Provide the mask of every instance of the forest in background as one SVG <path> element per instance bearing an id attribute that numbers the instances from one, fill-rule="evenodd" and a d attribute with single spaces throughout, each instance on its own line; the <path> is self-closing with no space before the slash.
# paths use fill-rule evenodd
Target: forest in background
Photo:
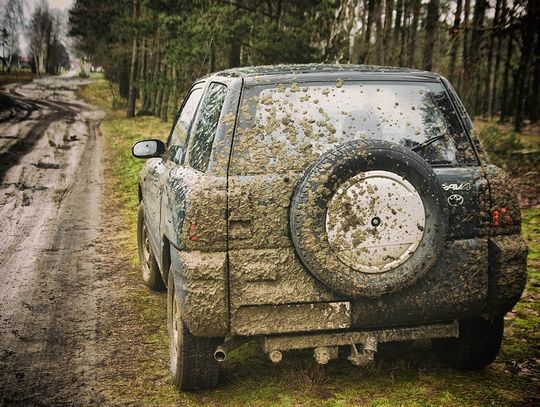
<path id="1" fill-rule="evenodd" d="M 70 61 L 64 38 L 67 24 L 67 17 L 66 12 L 55 8 L 50 8 L 46 0 L 32 2 L 28 0 L 0 0 L 0 72 L 9 74 L 14 66 L 18 68 L 29 68 L 38 77 L 44 74 L 56 75 L 60 73 L 61 69 L 69 69 Z M 24 37 L 27 49 L 21 49 L 21 41 Z M 25 16 L 25 8 L 30 15 Z"/>
<path id="2" fill-rule="evenodd" d="M 175 113 L 184 93 L 195 79 L 213 71 L 239 66 L 267 64 L 324 62 L 400 66 L 430 70 L 446 76 L 455 86 L 471 115 L 497 119 L 504 123 L 512 122 L 516 131 L 520 131 L 526 122 L 537 123 L 539 115 L 540 71 L 540 1 L 531 0 L 214 0 L 76 0 L 69 14 L 70 32 L 83 59 L 96 66 L 103 67 L 106 77 L 114 86 L 119 96 L 127 98 L 127 113 L 129 117 L 139 114 L 155 115 L 166 121 Z"/>

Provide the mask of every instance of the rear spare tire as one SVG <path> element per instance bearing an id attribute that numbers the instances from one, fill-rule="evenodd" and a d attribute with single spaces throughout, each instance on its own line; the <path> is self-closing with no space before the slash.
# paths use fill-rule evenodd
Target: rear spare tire
<path id="1" fill-rule="evenodd" d="M 298 255 L 305 266 L 317 279 L 338 293 L 354 297 L 376 297 L 399 290 L 417 281 L 433 264 L 445 240 L 447 224 L 446 203 L 443 192 L 436 175 L 430 165 L 416 153 L 397 144 L 376 140 L 363 140 L 346 143 L 320 157 L 308 170 L 297 186 L 291 203 L 290 226 L 292 239 Z"/>

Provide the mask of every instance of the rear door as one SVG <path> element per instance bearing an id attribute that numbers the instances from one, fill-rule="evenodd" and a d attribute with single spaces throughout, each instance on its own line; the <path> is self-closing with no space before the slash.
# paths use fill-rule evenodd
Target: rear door
<path id="1" fill-rule="evenodd" d="M 242 320 L 242 307 L 284 303 L 301 303 L 332 300 L 333 296 L 305 271 L 295 255 L 289 235 L 289 205 L 294 189 L 303 173 L 322 154 L 348 141 L 367 138 L 389 141 L 414 150 L 433 167 L 446 193 L 445 202 L 441 202 L 449 214 L 448 240 L 478 237 L 486 223 L 483 214 L 487 213 L 486 180 L 464 124 L 446 88 L 432 76 L 426 79 L 366 76 L 357 80 L 344 80 L 338 75 L 323 82 L 297 82 L 297 78 L 279 83 L 252 83 L 243 91 L 229 171 L 228 210 L 231 318 L 233 327 Z M 487 239 L 478 239 L 479 255 L 487 252 Z"/>

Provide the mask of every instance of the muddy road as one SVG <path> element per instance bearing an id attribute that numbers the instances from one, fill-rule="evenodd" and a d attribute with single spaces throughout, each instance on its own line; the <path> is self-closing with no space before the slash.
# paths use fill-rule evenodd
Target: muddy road
<path id="1" fill-rule="evenodd" d="M 98 126 L 104 114 L 77 99 L 76 90 L 85 82 L 68 77 L 37 80 L 29 84 L 3 88 L 0 93 L 0 405 L 86 405 L 100 402 L 93 390 L 97 382 L 102 355 L 99 343 L 105 315 L 100 314 L 98 308 L 113 300 L 115 295 L 103 272 L 97 266 L 101 261 L 94 244 L 100 230 L 101 150 Z"/>

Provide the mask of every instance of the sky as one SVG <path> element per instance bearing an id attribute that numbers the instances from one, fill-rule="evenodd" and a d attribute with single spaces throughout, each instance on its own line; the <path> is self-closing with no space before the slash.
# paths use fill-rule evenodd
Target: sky
<path id="1" fill-rule="evenodd" d="M 47 0 L 47 2 L 51 8 L 67 9 L 70 8 L 73 3 L 73 0 Z M 29 0 L 29 3 L 35 3 L 33 4 L 39 3 L 39 0 Z"/>

